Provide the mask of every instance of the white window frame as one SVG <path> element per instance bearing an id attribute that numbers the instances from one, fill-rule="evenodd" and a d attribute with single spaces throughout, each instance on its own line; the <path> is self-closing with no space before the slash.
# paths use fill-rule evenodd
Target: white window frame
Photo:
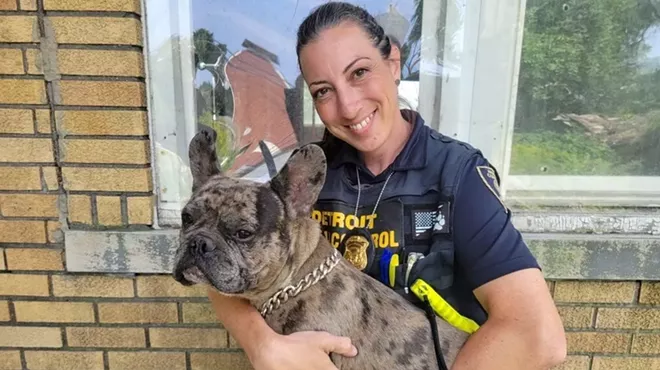
<path id="1" fill-rule="evenodd" d="M 142 0 L 146 84 L 148 97 L 148 116 L 150 131 L 153 181 L 156 197 L 156 207 L 155 228 L 180 226 L 180 211 L 191 194 L 192 179 L 188 159 L 188 145 L 196 132 L 195 119 L 194 82 L 191 74 L 183 72 L 193 70 L 192 39 L 192 0 L 169 1 L 166 6 L 161 0 Z M 156 67 L 158 60 L 151 60 L 163 37 L 169 38 L 175 34 L 184 36 L 171 43 L 169 48 L 162 48 L 163 57 L 174 62 L 160 64 Z"/>
<path id="2" fill-rule="evenodd" d="M 660 176 L 575 176 L 513 175 L 509 174 L 517 94 L 526 4 L 526 0 L 480 1 L 463 1 L 464 27 L 464 48 L 461 57 L 461 77 L 457 79 L 441 79 L 441 94 L 435 94 L 422 88 L 419 105 L 428 110 L 421 113 L 425 116 L 439 118 L 439 132 L 469 143 L 482 151 L 498 170 L 501 176 L 503 197 L 511 207 L 558 206 L 641 207 L 660 207 Z M 431 108 L 423 99 L 440 99 L 440 111 Z M 447 13 L 447 19 L 457 19 L 459 14 Z M 457 9 L 449 7 L 448 12 Z"/>
<path id="3" fill-rule="evenodd" d="M 530 176 L 510 175 L 509 171 L 516 104 L 517 86 L 525 16 L 526 0 L 504 0 L 496 2 L 487 0 L 455 0 L 451 4 L 437 0 L 424 0 L 423 34 L 433 34 L 441 23 L 449 30 L 443 34 L 445 46 L 451 43 L 456 30 L 463 31 L 459 73 L 452 69 L 452 64 L 432 37 L 422 38 L 421 75 L 417 89 L 419 97 L 415 104 L 428 124 L 444 134 L 469 143 L 480 150 L 496 167 L 501 175 L 503 197 L 510 206 L 558 206 L 651 207 L 660 207 L 660 177 L 576 176 Z M 156 33 L 167 27 L 167 34 L 192 35 L 192 0 L 169 1 L 169 8 L 156 0 L 142 0 L 146 19 L 144 23 L 150 132 L 152 140 L 154 182 L 157 198 L 157 219 L 160 226 L 179 226 L 180 210 L 190 195 L 191 182 L 187 160 L 187 146 L 195 132 L 194 85 L 191 76 L 181 71 L 192 70 L 193 55 L 190 51 L 191 37 L 180 39 L 165 55 L 176 62 L 154 70 L 154 63 L 149 60 Z M 308 92 L 305 88 L 304 125 L 322 125 L 314 109 Z M 245 176 L 258 181 L 267 180 L 265 168 L 258 168 Z M 158 14 L 158 30 L 154 30 L 149 20 L 154 9 L 165 14 Z M 285 153 L 276 159 L 280 167 L 289 154 Z M 447 67 L 440 74 L 435 69 L 439 63 Z M 450 78 L 458 73 L 460 77 Z"/>

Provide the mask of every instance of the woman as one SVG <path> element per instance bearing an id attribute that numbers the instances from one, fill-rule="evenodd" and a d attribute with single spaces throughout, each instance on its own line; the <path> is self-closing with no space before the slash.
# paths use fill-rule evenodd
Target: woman
<path id="1" fill-rule="evenodd" d="M 371 237 L 369 261 L 357 266 L 418 304 L 409 284 L 419 278 L 427 282 L 464 316 L 480 325 L 460 353 L 452 370 L 477 369 L 548 369 L 563 361 L 566 350 L 563 326 L 536 261 L 510 222 L 510 213 L 499 199 L 497 174 L 480 152 L 467 145 L 443 136 L 425 126 L 422 118 L 413 111 L 399 109 L 397 91 L 400 75 L 400 53 L 371 15 L 361 8 L 346 3 L 330 2 L 316 9 L 299 27 L 297 51 L 300 68 L 326 130 L 323 146 L 328 158 L 328 176 L 314 212 L 329 240 L 344 252 L 350 235 Z M 327 355 L 330 351 L 352 357 L 358 352 L 349 339 L 318 332 L 308 332 L 280 335 L 270 329 L 256 310 L 245 302 L 220 296 L 211 290 L 209 294 L 218 318 L 245 351 L 255 369 L 335 369 Z M 388 268 L 395 255 L 402 261 L 393 271 Z M 421 257 L 409 273 L 410 256 Z M 347 222 L 350 216 L 362 221 Z"/>

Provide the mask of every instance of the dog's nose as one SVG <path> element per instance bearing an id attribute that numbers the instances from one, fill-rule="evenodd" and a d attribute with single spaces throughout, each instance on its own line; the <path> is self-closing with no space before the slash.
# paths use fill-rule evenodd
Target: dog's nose
<path id="1" fill-rule="evenodd" d="M 203 254 L 211 252 L 215 250 L 215 246 L 213 242 L 203 237 L 200 237 L 195 239 L 195 251 L 198 253 Z"/>
<path id="2" fill-rule="evenodd" d="M 183 269 L 179 268 L 177 268 L 173 273 L 173 277 L 176 281 L 185 286 L 189 286 L 193 285 L 193 283 L 189 281 L 184 277 L 183 273 Z"/>

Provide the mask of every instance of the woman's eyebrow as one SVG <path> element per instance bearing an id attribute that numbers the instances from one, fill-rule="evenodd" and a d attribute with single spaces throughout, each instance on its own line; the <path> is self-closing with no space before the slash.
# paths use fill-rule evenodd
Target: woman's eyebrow
<path id="1" fill-rule="evenodd" d="M 358 57 L 350 63 L 344 68 L 343 73 L 346 73 L 354 64 L 363 59 L 370 59 L 367 57 Z"/>
<path id="2" fill-rule="evenodd" d="M 358 57 L 347 65 L 344 69 L 343 71 L 344 75 L 354 64 L 363 59 L 370 59 L 367 57 Z M 309 85 L 311 88 L 311 86 L 325 83 L 329 83 L 327 81 L 323 80 L 318 80 L 320 81 L 315 81 L 310 83 Z"/>

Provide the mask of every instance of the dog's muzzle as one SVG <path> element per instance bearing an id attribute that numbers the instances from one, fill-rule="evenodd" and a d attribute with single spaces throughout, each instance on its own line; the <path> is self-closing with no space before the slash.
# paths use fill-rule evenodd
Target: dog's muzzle
<path id="1" fill-rule="evenodd" d="M 195 263 L 196 260 L 206 254 L 213 252 L 216 248 L 212 240 L 201 235 L 198 235 L 183 243 L 181 246 L 180 256 L 176 259 L 173 276 L 176 281 L 186 286 L 207 282 L 207 279 L 199 268 Z"/>

